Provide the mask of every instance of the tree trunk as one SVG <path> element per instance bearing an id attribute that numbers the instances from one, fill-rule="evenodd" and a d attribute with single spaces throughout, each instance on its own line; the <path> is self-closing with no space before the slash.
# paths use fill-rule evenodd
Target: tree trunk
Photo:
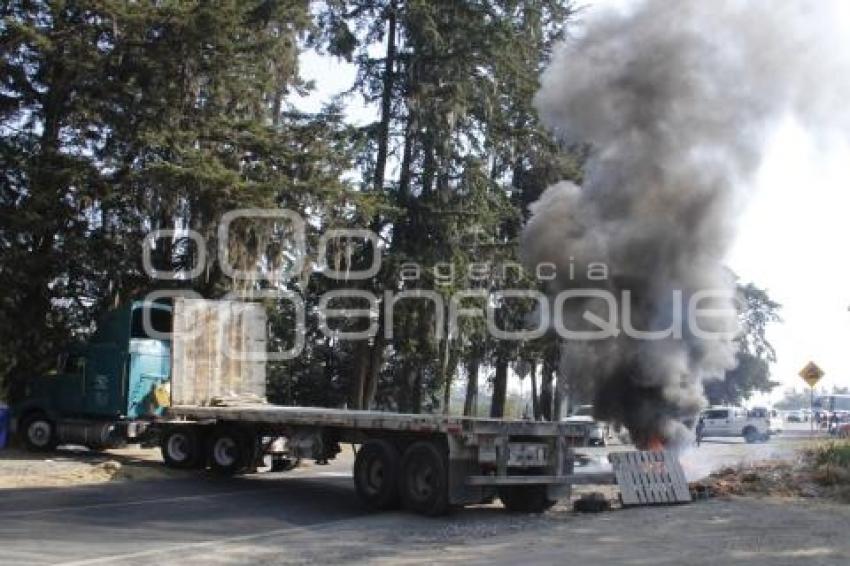
<path id="1" fill-rule="evenodd" d="M 450 343 L 448 338 L 441 339 L 441 360 L 440 365 L 441 377 L 443 384 L 443 399 L 442 410 L 443 414 L 449 414 L 451 401 L 452 376 L 453 372 L 449 369 L 450 347 Z"/>
<path id="2" fill-rule="evenodd" d="M 379 125 L 374 182 L 374 190 L 382 193 L 384 182 L 389 143 L 389 135 L 391 116 L 392 93 L 394 82 L 394 74 L 396 54 L 396 1 L 391 1 L 387 11 L 387 45 L 382 89 L 381 106 L 381 119 Z"/>
<path id="3" fill-rule="evenodd" d="M 379 329 L 369 350 L 369 365 L 368 372 L 366 376 L 366 384 L 364 389 L 363 408 L 368 409 L 373 408 L 383 366 L 385 339 L 382 331 L 383 323 L 383 318 L 379 315 Z"/>
<path id="4" fill-rule="evenodd" d="M 540 415 L 543 420 L 551 421 L 553 412 L 552 408 L 554 393 L 553 375 L 554 371 L 552 366 L 548 360 L 544 360 L 541 382 L 540 403 Z"/>
<path id="5" fill-rule="evenodd" d="M 370 369 L 370 351 L 368 342 L 364 341 L 357 343 L 354 349 L 354 371 L 352 376 L 349 406 L 353 409 L 364 409 L 364 394 L 366 390 L 367 377 Z"/>
<path id="6" fill-rule="evenodd" d="M 501 355 L 497 357 L 495 369 L 495 374 L 491 404 L 490 416 L 493 418 L 501 418 L 504 416 L 508 373 L 508 362 Z"/>
<path id="7" fill-rule="evenodd" d="M 381 117 L 378 130 L 376 162 L 373 183 L 373 188 L 376 193 L 382 193 L 384 188 L 385 175 L 389 144 L 390 123 L 392 119 L 391 107 L 396 55 L 396 2 L 392 1 L 387 12 L 387 45 L 381 97 Z M 379 331 L 372 344 L 365 342 L 357 348 L 358 363 L 354 378 L 352 399 L 357 409 L 370 409 L 373 405 L 383 364 L 384 340 L 381 321 L 379 320 Z M 374 231 L 380 231 L 380 220 L 377 216 L 372 223 Z"/>
<path id="8" fill-rule="evenodd" d="M 422 370 L 417 368 L 415 375 L 410 394 L 411 400 L 411 412 L 414 414 L 421 414 L 422 410 Z"/>
<path id="9" fill-rule="evenodd" d="M 540 409 L 537 388 L 537 381 L 536 379 L 537 363 L 532 361 L 529 377 L 531 386 L 532 413 L 534 421 L 540 420 Z"/>
<path id="10" fill-rule="evenodd" d="M 566 400 L 566 394 L 560 379 L 556 378 L 552 418 L 553 421 L 558 421 L 563 417 L 564 411 L 564 404 Z"/>
<path id="11" fill-rule="evenodd" d="M 464 416 L 477 416 L 478 388 L 478 381 L 479 367 L 480 363 L 477 357 L 471 357 L 468 362 L 466 367 L 467 373 L 467 385 L 463 412 Z"/>

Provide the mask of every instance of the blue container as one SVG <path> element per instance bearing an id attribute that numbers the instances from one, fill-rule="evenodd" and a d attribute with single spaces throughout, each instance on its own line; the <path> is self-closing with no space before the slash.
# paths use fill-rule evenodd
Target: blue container
<path id="1" fill-rule="evenodd" d="M 0 450 L 6 447 L 7 442 L 9 435 L 9 420 L 10 422 L 9 413 L 9 409 L 7 406 L 0 404 Z"/>

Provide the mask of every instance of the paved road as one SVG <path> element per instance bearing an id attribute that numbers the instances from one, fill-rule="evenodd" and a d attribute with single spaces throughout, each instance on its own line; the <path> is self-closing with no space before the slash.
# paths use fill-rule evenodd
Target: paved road
<path id="1" fill-rule="evenodd" d="M 5 490 L 0 499 L 0 564 L 39 563 L 98 563 L 94 559 L 119 558 L 136 561 L 145 557 L 158 561 L 163 556 L 174 556 L 170 548 L 189 552 L 192 548 L 204 549 L 213 541 L 249 541 L 258 536 L 284 536 L 288 531 L 352 518 L 363 514 L 347 477 L 322 477 L 319 472 L 275 478 L 278 474 L 228 480 L 205 478 L 116 483 L 72 488 Z"/>
<path id="2" fill-rule="evenodd" d="M 558 562 L 560 540 L 578 546 L 591 537 L 595 544 L 570 553 L 563 563 L 596 564 L 603 556 L 593 550 L 610 543 L 610 563 L 635 562 L 630 555 L 650 564 L 655 547 L 666 559 L 657 563 L 680 563 L 684 543 L 707 548 L 720 543 L 741 563 L 749 563 L 744 547 L 751 541 L 770 546 L 773 539 L 786 541 L 777 547 L 790 555 L 804 546 L 808 553 L 797 557 L 809 564 L 847 564 L 832 561 L 836 553 L 850 556 L 845 533 L 850 516 L 845 509 L 834 517 L 818 508 L 778 507 L 714 503 L 672 508 L 621 511 L 591 518 L 576 517 L 563 506 L 544 516 L 509 515 L 497 504 L 466 509 L 448 517 L 435 520 L 399 513 L 369 514 L 360 507 L 350 483 L 350 458 L 334 465 L 305 467 L 286 474 L 268 474 L 225 480 L 205 476 L 153 481 L 121 482 L 74 488 L 13 489 L 0 491 L 0 564 L 136 564 L 143 562 L 162 564 L 269 563 L 332 563 L 358 561 L 450 561 L 465 557 L 465 561 L 514 564 L 521 558 L 536 563 Z M 785 451 L 786 441 L 750 446 L 733 440 L 708 443 L 694 453 L 693 460 L 725 464 L 757 450 Z M 783 530 L 788 521 L 819 526 L 815 535 Z M 704 524 L 704 536 L 695 538 L 687 523 Z M 668 522 L 675 524 L 681 543 L 669 540 Z M 801 535 L 817 543 L 817 549 L 801 542 Z M 644 539 L 639 553 L 630 547 Z M 769 516 L 770 526 L 760 518 Z"/>

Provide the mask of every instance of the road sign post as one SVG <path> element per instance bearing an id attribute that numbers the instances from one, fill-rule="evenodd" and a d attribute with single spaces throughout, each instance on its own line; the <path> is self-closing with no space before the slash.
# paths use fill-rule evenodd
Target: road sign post
<path id="1" fill-rule="evenodd" d="M 811 414 L 810 421 L 810 430 L 813 436 L 814 432 L 814 389 L 816 385 L 824 375 L 823 370 L 817 366 L 814 362 L 810 361 L 799 373 L 800 377 L 810 386 L 810 410 Z"/>

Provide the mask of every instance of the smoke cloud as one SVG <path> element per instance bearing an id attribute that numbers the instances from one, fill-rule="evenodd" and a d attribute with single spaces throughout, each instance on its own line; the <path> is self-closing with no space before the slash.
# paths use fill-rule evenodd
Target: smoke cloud
<path id="1" fill-rule="evenodd" d="M 627 12 L 604 12 L 588 19 L 580 35 L 561 45 L 543 76 L 536 104 L 544 123 L 567 142 L 589 143 L 593 149 L 581 187 L 567 181 L 549 187 L 533 206 L 522 240 L 524 260 L 531 267 L 547 261 L 558 265 L 558 278 L 549 283 L 550 293 L 577 288 L 603 288 L 621 300 L 623 290 L 631 292 L 631 325 L 640 330 L 668 329 L 677 305 L 674 291 L 681 290 L 685 321 L 690 297 L 702 290 L 719 290 L 726 295 L 702 302 L 699 307 L 725 309 L 726 315 L 700 318 L 700 329 L 727 332 L 726 338 L 704 339 L 685 328 L 681 337 L 645 341 L 624 335 L 597 341 L 567 340 L 562 347 L 561 368 L 571 390 L 592 393 L 597 417 L 627 426 L 636 442 L 645 446 L 657 437 L 670 444 L 686 440 L 690 434 L 683 422 L 693 418 L 704 404 L 702 381 L 721 377 L 735 365 L 735 346 L 734 279 L 722 263 L 735 235 L 735 226 L 770 131 L 789 115 L 814 132 L 847 131 L 847 79 L 850 75 L 832 10 L 839 3 L 809 2 L 647 0 L 636 4 Z M 567 329 L 595 328 L 583 315 L 588 311 L 608 320 L 611 316 L 602 300 L 567 300 L 563 313 Z M 591 281 L 584 275 L 590 262 L 604 262 L 611 272 L 605 281 Z"/>

